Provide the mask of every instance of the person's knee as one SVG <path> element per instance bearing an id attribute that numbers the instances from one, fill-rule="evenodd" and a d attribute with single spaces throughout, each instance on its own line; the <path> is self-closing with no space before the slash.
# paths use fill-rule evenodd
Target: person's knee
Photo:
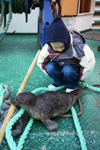
<path id="1" fill-rule="evenodd" d="M 62 72 L 64 76 L 68 76 L 68 77 L 72 75 L 73 71 L 72 67 L 69 65 L 67 65 L 63 67 Z"/>
<path id="2" fill-rule="evenodd" d="M 53 62 L 49 62 L 46 67 L 46 70 L 48 74 L 49 74 L 54 71 L 55 67 Z"/>

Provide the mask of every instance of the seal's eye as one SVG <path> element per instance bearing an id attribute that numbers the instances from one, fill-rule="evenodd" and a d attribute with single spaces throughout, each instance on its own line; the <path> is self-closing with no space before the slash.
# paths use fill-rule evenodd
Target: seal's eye
<path id="1" fill-rule="evenodd" d="M 18 98 L 16 98 L 16 101 L 18 101 Z"/>

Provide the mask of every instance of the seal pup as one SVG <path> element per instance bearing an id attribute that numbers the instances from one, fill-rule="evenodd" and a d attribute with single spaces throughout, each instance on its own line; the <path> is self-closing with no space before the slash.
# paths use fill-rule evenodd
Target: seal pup
<path id="1" fill-rule="evenodd" d="M 17 106 L 19 106 L 25 109 L 29 115 L 35 119 L 40 120 L 42 121 L 44 125 L 47 130 L 51 131 L 55 130 L 58 126 L 57 123 L 51 120 L 50 119 L 61 115 L 67 113 L 75 103 L 77 100 L 82 94 L 83 89 L 82 88 L 73 91 L 69 93 L 67 93 L 56 91 L 48 91 L 37 95 L 37 96 L 30 92 L 24 92 L 20 93 L 15 97 L 11 99 L 11 103 Z"/>

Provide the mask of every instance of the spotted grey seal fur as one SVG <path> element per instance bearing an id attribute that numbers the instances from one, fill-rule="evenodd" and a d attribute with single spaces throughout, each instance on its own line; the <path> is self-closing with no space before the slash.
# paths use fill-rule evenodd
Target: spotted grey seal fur
<path id="1" fill-rule="evenodd" d="M 37 96 L 30 92 L 23 92 L 19 94 L 15 97 L 11 99 L 11 103 L 15 105 L 19 106 L 23 108 L 27 111 L 29 115 L 35 119 L 40 120 L 42 121 L 44 125 L 47 130 L 51 131 L 55 130 L 58 126 L 57 123 L 51 120 L 50 119 L 61 115 L 67 113 L 75 103 L 77 100 L 82 94 L 83 89 L 78 89 L 69 93 L 67 93 L 56 91 L 48 91 L 37 95 Z"/>

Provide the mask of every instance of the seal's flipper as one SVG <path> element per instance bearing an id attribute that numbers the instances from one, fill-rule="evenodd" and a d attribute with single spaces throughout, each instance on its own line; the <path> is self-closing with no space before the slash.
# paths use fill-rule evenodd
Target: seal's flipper
<path id="1" fill-rule="evenodd" d="M 22 122 L 22 118 L 21 118 L 18 120 L 17 121 L 14 125 L 12 130 L 12 134 L 13 138 L 16 137 L 20 136 L 22 131 L 22 127 L 23 123 Z"/>
<path id="2" fill-rule="evenodd" d="M 45 119 L 43 122 L 44 125 L 47 130 L 52 131 L 58 128 L 58 126 L 56 122 L 52 121 L 49 119 Z"/>

